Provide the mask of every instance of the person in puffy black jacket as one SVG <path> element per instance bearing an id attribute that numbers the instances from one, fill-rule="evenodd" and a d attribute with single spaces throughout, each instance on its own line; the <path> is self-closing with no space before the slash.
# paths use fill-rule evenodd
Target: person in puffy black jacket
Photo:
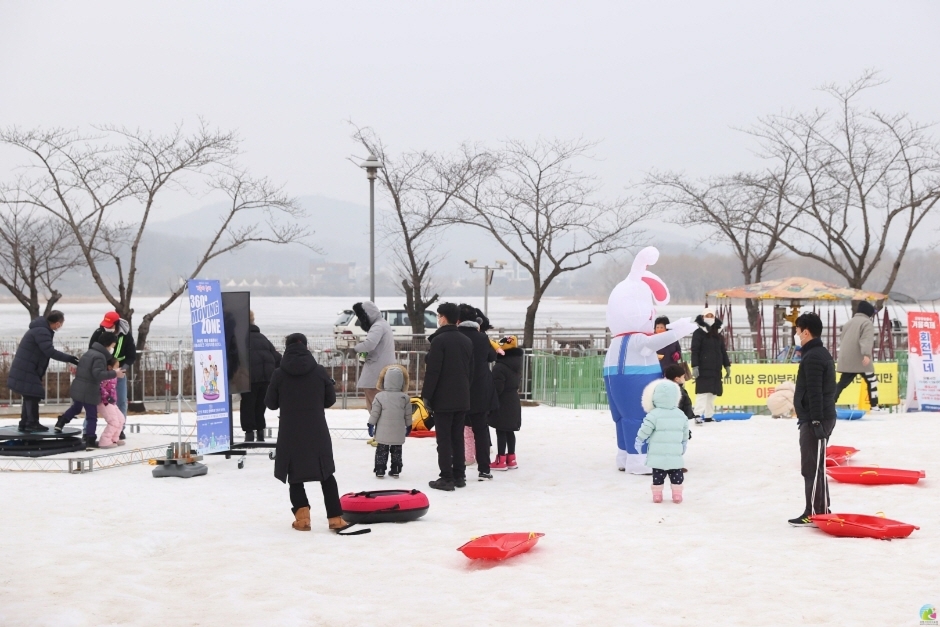
<path id="1" fill-rule="evenodd" d="M 293 528 L 302 531 L 310 531 L 310 508 L 303 483 L 313 481 L 320 482 L 330 530 L 339 532 L 351 526 L 343 518 L 335 472 L 332 444 L 324 410 L 335 403 L 336 395 L 333 381 L 322 366 L 317 363 L 307 346 L 307 339 L 303 334 L 295 333 L 285 339 L 286 348 L 279 367 L 274 371 L 265 398 L 266 407 L 273 410 L 280 410 L 279 436 L 277 441 L 274 474 L 276 478 L 289 484 L 292 509 L 295 516 Z"/>
<path id="2" fill-rule="evenodd" d="M 516 336 L 505 336 L 498 341 L 503 354 L 498 356 L 493 371 L 494 384 L 498 397 L 499 408 L 489 414 L 488 424 L 496 430 L 497 442 L 497 458 L 491 465 L 491 469 L 503 471 L 518 468 L 515 449 L 516 441 L 516 433 L 521 427 L 521 405 L 518 392 L 522 379 L 524 351 L 518 347 L 518 340 Z"/>
<path id="3" fill-rule="evenodd" d="M 793 403 L 798 422 L 801 457 L 801 473 L 804 479 L 805 507 L 802 515 L 787 522 L 794 526 L 812 526 L 811 513 L 829 513 L 829 497 L 825 469 L 825 445 L 836 424 L 836 381 L 834 360 L 820 339 L 824 325 L 816 313 L 805 313 L 797 318 L 795 326 L 801 345 L 802 356 L 797 375 Z"/>
<path id="4" fill-rule="evenodd" d="M 79 358 L 54 349 L 53 339 L 55 332 L 64 325 L 64 314 L 60 311 L 54 310 L 44 317 L 33 320 L 18 346 L 8 374 L 7 386 L 12 391 L 21 395 L 23 402 L 18 430 L 27 433 L 48 431 L 50 429 L 39 422 L 39 401 L 47 396 L 43 379 L 51 359 L 75 365 L 79 363 Z"/>
<path id="5" fill-rule="evenodd" d="M 724 339 L 721 334 L 722 321 L 716 317 L 713 311 L 706 307 L 702 314 L 695 319 L 699 327 L 693 332 L 691 344 L 691 360 L 695 382 L 696 403 L 695 414 L 703 418 L 704 422 L 712 422 L 715 410 L 715 396 L 720 397 L 723 392 L 722 368 L 725 370 L 725 376 L 730 377 L 731 366 Z"/>
<path id="6" fill-rule="evenodd" d="M 490 364 L 495 361 L 497 355 L 486 334 L 481 331 L 482 318 L 476 319 L 476 309 L 469 305 L 461 304 L 459 308 L 458 330 L 473 343 L 473 375 L 470 390 L 470 407 L 465 419 L 465 425 L 472 427 L 475 444 L 475 454 L 480 480 L 491 479 L 489 459 L 490 441 L 486 418 L 489 411 L 495 405 L 493 379 Z"/>
<path id="7" fill-rule="evenodd" d="M 430 487 L 446 491 L 465 486 L 464 418 L 470 407 L 470 392 L 473 375 L 473 343 L 459 331 L 456 325 L 459 315 L 458 306 L 452 303 L 443 303 L 437 308 L 439 329 L 429 337 L 430 347 L 426 359 L 426 369 L 421 394 L 424 404 L 434 415 L 440 479 L 429 482 Z"/>
<path id="8" fill-rule="evenodd" d="M 245 434 L 245 442 L 253 442 L 257 432 L 257 442 L 263 442 L 266 425 L 265 416 L 265 398 L 269 384 L 276 368 L 280 365 L 281 355 L 256 325 L 253 311 L 249 311 L 249 342 L 250 382 L 251 392 L 241 393 L 240 410 L 240 425 Z"/>

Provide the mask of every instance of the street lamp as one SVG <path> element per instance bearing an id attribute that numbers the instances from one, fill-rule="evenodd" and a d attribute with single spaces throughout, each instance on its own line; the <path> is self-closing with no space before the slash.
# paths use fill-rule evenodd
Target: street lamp
<path id="1" fill-rule="evenodd" d="M 484 269 L 484 315 L 488 317 L 488 288 L 492 281 L 495 269 L 502 270 L 509 263 L 505 261 L 495 260 L 496 266 L 491 266 L 487 265 L 483 266 L 476 266 L 477 259 L 471 259 L 465 261 L 465 262 L 471 270 Z"/>
<path id="2" fill-rule="evenodd" d="M 360 166 L 366 170 L 367 176 L 370 186 L 370 299 L 374 304 L 375 300 L 375 231 L 374 208 L 375 204 L 374 185 L 378 169 L 384 165 L 371 153 L 368 157 Z"/>

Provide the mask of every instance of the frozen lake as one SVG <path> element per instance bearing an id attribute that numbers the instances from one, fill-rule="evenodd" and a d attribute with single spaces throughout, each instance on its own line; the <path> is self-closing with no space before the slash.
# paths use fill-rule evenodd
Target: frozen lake
<path id="1" fill-rule="evenodd" d="M 300 331 L 311 336 L 330 334 L 338 312 L 350 308 L 357 299 L 349 297 L 326 297 L 310 296 L 288 297 L 262 297 L 252 298 L 252 306 L 258 324 L 266 334 L 276 336 Z M 536 326 L 586 327 L 605 328 L 606 303 L 593 303 L 563 298 L 547 298 L 542 300 Z M 87 337 L 96 329 L 104 313 L 112 309 L 103 302 L 62 302 L 58 308 L 66 313 L 66 324 L 58 335 L 66 337 Z M 154 337 L 185 337 L 189 335 L 187 299 L 181 298 L 155 320 L 150 334 Z M 528 299 L 490 297 L 489 311 L 493 326 L 518 329 L 522 328 Z M 0 337 L 18 337 L 24 332 L 29 320 L 24 309 L 16 303 L 0 303 Z M 701 305 L 670 305 L 659 308 L 660 313 L 675 319 L 700 314 Z M 160 298 L 141 297 L 135 300 L 135 329 L 142 316 L 160 303 Z M 403 297 L 377 297 L 377 303 L 381 309 L 403 309 Z M 735 327 L 739 328 L 747 321 L 743 304 L 733 308 Z M 840 323 L 849 317 L 849 307 L 840 305 L 837 309 Z M 463 297 L 455 300 L 468 302 L 482 308 L 483 299 Z M 903 309 L 898 306 L 891 306 L 891 315 L 902 317 Z M 766 313 L 768 319 L 771 311 L 768 306 Z"/>

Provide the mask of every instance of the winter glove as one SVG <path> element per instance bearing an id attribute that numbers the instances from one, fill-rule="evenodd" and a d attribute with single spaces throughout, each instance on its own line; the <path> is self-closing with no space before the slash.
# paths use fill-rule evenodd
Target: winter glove
<path id="1" fill-rule="evenodd" d="M 726 378 L 729 378 L 730 380 L 731 374 L 731 370 L 730 366 L 729 366 L 725 368 L 726 374 Z"/>
<path id="2" fill-rule="evenodd" d="M 375 435 L 375 425 L 371 424 L 367 424 L 368 433 L 370 437 L 374 437 Z"/>
<path id="3" fill-rule="evenodd" d="M 407 426 L 406 429 L 406 438 L 412 431 L 412 426 Z"/>
<path id="4" fill-rule="evenodd" d="M 820 421 L 812 421 L 811 425 L 814 435 L 817 440 L 823 440 L 827 438 L 825 431 L 825 429 Z"/>
<path id="5" fill-rule="evenodd" d="M 637 438 L 635 442 L 635 448 L 638 453 L 642 454 L 642 448 L 644 441 Z"/>
<path id="6" fill-rule="evenodd" d="M 699 376 L 699 367 L 693 367 L 692 371 L 693 375 L 694 376 L 692 377 L 697 379 Z"/>
<path id="7" fill-rule="evenodd" d="M 73 365 L 78 365 L 79 363 L 79 358 L 76 356 L 71 356 L 68 362 L 69 363 Z"/>
<path id="8" fill-rule="evenodd" d="M 672 360 L 675 364 L 676 363 L 680 362 L 681 358 L 681 354 L 679 352 L 675 352 L 672 356 Z"/>

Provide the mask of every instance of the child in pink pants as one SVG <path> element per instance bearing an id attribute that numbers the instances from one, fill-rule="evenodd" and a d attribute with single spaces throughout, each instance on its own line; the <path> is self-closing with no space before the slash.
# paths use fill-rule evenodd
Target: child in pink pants
<path id="1" fill-rule="evenodd" d="M 116 404 L 117 399 L 116 386 L 117 379 L 106 379 L 100 383 L 101 402 L 97 407 L 98 416 L 104 418 L 107 425 L 99 439 L 98 448 L 112 448 L 126 443 L 118 438 L 124 426 L 125 417 Z M 112 370 L 118 366 L 118 360 L 112 357 L 108 364 L 108 370 Z"/>

